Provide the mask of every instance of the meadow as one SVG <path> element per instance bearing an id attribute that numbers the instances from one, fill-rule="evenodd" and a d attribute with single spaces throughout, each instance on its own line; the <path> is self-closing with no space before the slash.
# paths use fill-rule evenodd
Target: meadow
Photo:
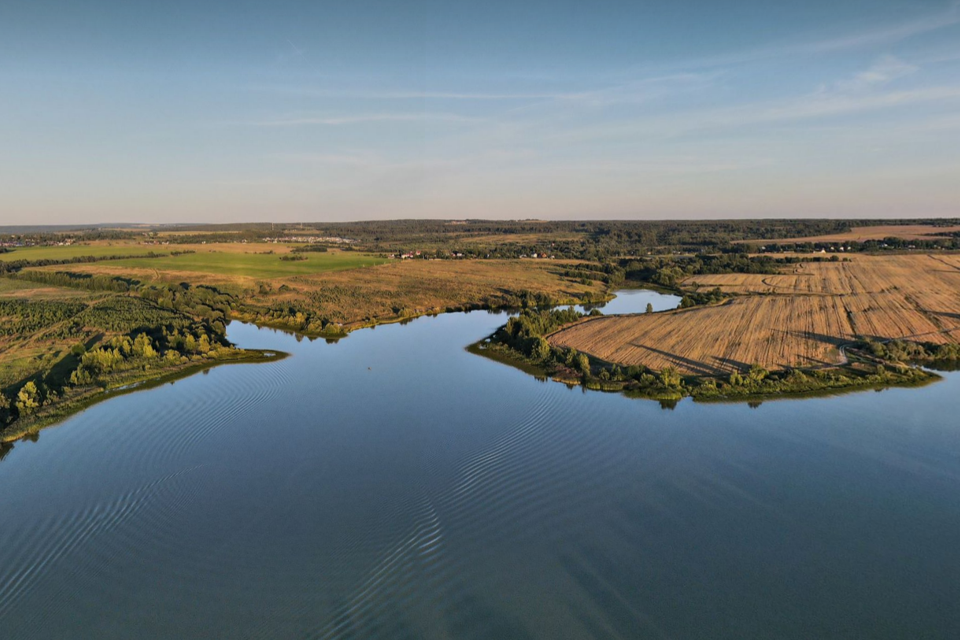
<path id="1" fill-rule="evenodd" d="M 554 261 L 519 261 L 395 260 L 378 266 L 273 280 L 257 291 L 247 294 L 247 306 L 265 312 L 270 309 L 290 310 L 315 316 L 340 325 L 347 330 L 367 325 L 455 309 L 521 306 L 528 296 L 560 303 L 603 300 L 607 295 L 605 287 L 598 281 L 583 282 L 563 276 L 568 264 Z M 262 321 L 270 316 L 247 315 L 247 320 Z"/>
<path id="2" fill-rule="evenodd" d="M 0 260 L 9 262 L 23 260 L 33 261 L 44 260 L 66 260 L 83 257 L 144 256 L 154 253 L 167 253 L 172 250 L 184 250 L 179 247 L 144 245 L 127 242 L 117 242 L 105 243 L 86 243 L 63 246 L 42 246 L 14 248 L 0 254 Z"/>
<path id="3" fill-rule="evenodd" d="M 301 251 L 302 245 L 240 242 L 157 245 L 130 243 L 94 243 L 18 250 L 5 255 L 19 261 L 57 261 L 43 266 L 20 265 L 0 279 L 0 430 L 6 438 L 19 437 L 23 429 L 45 424 L 44 416 L 63 415 L 74 407 L 83 406 L 102 389 L 163 377 L 189 368 L 219 362 L 257 359 L 261 354 L 235 352 L 223 341 L 224 325 L 231 318 L 312 334 L 341 336 L 354 329 L 446 310 L 597 301 L 607 296 L 603 282 L 566 276 L 571 263 L 538 261 L 392 260 L 369 253 L 334 249 Z M 153 342 L 138 355 L 131 346 L 142 333 Z M 109 258 L 94 261 L 68 262 L 80 258 Z"/>
<path id="4" fill-rule="evenodd" d="M 101 263 L 115 271 L 129 268 L 184 273 L 190 272 L 210 275 L 270 279 L 354 269 L 383 263 L 387 260 L 374 255 L 352 252 L 310 252 L 298 254 L 304 258 L 300 260 L 282 260 L 280 256 L 287 254 L 228 251 L 199 250 L 194 253 L 156 258 L 132 258 Z"/>

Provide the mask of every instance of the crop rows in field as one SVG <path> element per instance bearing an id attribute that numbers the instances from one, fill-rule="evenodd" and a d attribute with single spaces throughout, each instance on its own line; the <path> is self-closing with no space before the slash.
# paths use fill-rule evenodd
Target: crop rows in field
<path id="1" fill-rule="evenodd" d="M 686 287 L 720 288 L 737 294 L 768 294 L 738 296 L 725 304 L 665 313 L 589 319 L 550 336 L 552 344 L 576 349 L 613 363 L 645 365 L 654 369 L 672 365 L 687 374 L 716 375 L 758 363 L 768 368 L 841 364 L 840 345 L 862 338 L 886 339 L 899 338 L 938 343 L 960 341 L 960 259 L 956 256 L 906 256 L 872 257 L 858 256 L 854 261 L 834 263 L 805 263 L 779 275 L 738 274 L 699 276 L 684 283 Z"/>
<path id="2" fill-rule="evenodd" d="M 899 238 L 905 240 L 927 240 L 945 234 L 960 232 L 959 226 L 907 225 L 875 225 L 869 226 L 856 227 L 842 233 L 794 238 L 786 238 L 767 240 L 753 240 L 743 241 L 753 244 L 790 243 L 827 243 L 862 242 L 870 240 L 884 240 L 888 238 Z"/>

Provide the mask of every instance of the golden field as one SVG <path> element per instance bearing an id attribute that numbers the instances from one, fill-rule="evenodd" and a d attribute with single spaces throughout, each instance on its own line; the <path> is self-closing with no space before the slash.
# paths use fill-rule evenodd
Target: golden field
<path id="1" fill-rule="evenodd" d="M 752 244 L 789 243 L 825 243 L 862 242 L 872 240 L 883 240 L 887 238 L 899 238 L 905 240 L 925 240 L 938 235 L 960 232 L 960 226 L 945 226 L 923 225 L 913 224 L 915 225 L 883 225 L 855 227 L 846 232 L 826 235 L 813 236 L 767 240 L 746 240 L 741 242 Z"/>
<path id="2" fill-rule="evenodd" d="M 503 305 L 508 298 L 526 291 L 547 295 L 556 300 L 571 301 L 586 295 L 595 300 L 605 295 L 605 287 L 597 281 L 586 285 L 561 274 L 572 262 L 545 260 L 389 260 L 358 267 L 286 273 L 263 270 L 260 277 L 252 276 L 249 267 L 234 273 L 222 268 L 202 270 L 184 269 L 186 258 L 198 263 L 197 256 L 207 256 L 220 261 L 233 257 L 227 252 L 214 254 L 198 252 L 195 256 L 114 261 L 42 267 L 47 270 L 129 277 L 145 283 L 158 282 L 171 283 L 186 282 L 216 286 L 240 293 L 246 304 L 263 307 L 286 303 L 300 304 L 348 329 L 373 322 L 443 311 L 449 308 L 484 305 Z M 346 259 L 365 254 L 331 251 L 309 255 L 311 259 L 333 261 L 339 266 L 347 266 Z M 247 258 L 269 258 L 271 265 L 301 267 L 304 263 L 283 263 L 274 255 L 259 254 Z"/>
<path id="3" fill-rule="evenodd" d="M 576 349 L 612 363 L 644 365 L 657 370 L 670 365 L 689 375 L 718 375 L 759 363 L 770 370 L 786 367 L 842 364 L 841 345 L 862 338 L 890 339 L 899 338 L 936 343 L 960 341 L 960 255 L 865 256 L 857 255 L 849 262 L 800 263 L 788 273 L 773 275 L 740 274 L 697 276 L 682 283 L 688 289 L 719 287 L 727 292 L 745 294 L 718 305 L 662 313 L 588 319 L 549 336 L 551 344 Z"/>
<path id="4" fill-rule="evenodd" d="M 268 291 L 252 294 L 248 301 L 253 304 L 267 305 L 282 302 L 302 302 L 312 310 L 350 328 L 379 320 L 419 315 L 472 305 L 502 305 L 509 297 L 528 291 L 547 295 L 556 300 L 570 301 L 586 295 L 596 298 L 604 295 L 604 286 L 598 282 L 587 285 L 561 277 L 565 264 L 549 261 L 498 261 L 408 260 L 357 269 L 273 280 Z"/>

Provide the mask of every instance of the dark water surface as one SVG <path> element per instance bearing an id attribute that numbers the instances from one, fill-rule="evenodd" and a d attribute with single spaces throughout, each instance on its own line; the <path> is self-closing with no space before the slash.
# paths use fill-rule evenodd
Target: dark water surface
<path id="1" fill-rule="evenodd" d="M 506 317 L 475 311 L 360 331 L 333 345 L 233 323 L 229 336 L 243 346 L 288 350 L 293 356 L 278 363 L 225 366 L 162 387 L 109 400 L 13 448 L 0 463 L 0 638 L 378 638 L 960 638 L 960 376 L 923 388 L 866 392 L 834 398 L 727 405 L 681 403 L 673 410 L 614 394 L 572 390 L 468 353 L 462 348 L 493 331 Z"/>

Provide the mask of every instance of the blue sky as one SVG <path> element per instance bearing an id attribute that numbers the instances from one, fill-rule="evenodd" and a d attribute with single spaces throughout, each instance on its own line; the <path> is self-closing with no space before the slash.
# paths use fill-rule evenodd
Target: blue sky
<path id="1" fill-rule="evenodd" d="M 0 3 L 0 224 L 130 221 L 156 222 L 436 218 L 668 219 L 750 217 L 893 217 L 960 216 L 960 2 L 859 0 L 789 2 L 709 0 L 662 2 L 240 2 L 7 2 Z"/>

